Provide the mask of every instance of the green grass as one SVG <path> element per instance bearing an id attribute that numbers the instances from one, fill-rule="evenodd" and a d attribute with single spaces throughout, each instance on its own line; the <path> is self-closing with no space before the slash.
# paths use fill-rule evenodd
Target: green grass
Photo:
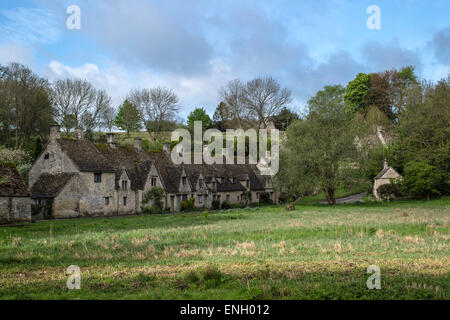
<path id="1" fill-rule="evenodd" d="M 200 213 L 58 220 L 29 223 L 22 227 L 0 228 L 0 299 L 280 299 L 449 299 L 450 285 L 449 272 L 450 258 L 449 242 L 450 198 L 441 200 L 339 205 L 331 207 L 324 205 L 297 206 L 296 211 L 288 211 L 276 206 L 204 214 Z M 67 290 L 66 285 L 65 269 L 71 265 L 79 265 L 82 275 L 81 290 Z M 381 269 L 381 290 L 368 290 L 366 269 L 370 265 L 378 265 Z"/>
<path id="2" fill-rule="evenodd" d="M 364 192 L 368 190 L 371 184 L 369 181 L 364 183 L 355 184 L 348 188 L 338 188 L 335 192 L 335 199 L 347 197 L 352 195 Z M 306 196 L 301 198 L 296 201 L 296 204 L 305 205 L 310 205 L 315 204 L 321 201 L 326 201 L 326 194 L 322 191 L 317 194 L 313 196 Z"/>

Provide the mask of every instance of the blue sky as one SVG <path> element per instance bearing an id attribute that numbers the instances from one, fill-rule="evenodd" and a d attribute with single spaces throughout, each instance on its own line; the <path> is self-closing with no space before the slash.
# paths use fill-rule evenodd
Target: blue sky
<path id="1" fill-rule="evenodd" d="M 237 78 L 248 80 L 257 76 L 271 75 L 292 91 L 294 98 L 291 108 L 301 111 L 309 97 L 326 84 L 345 84 L 360 72 L 374 72 L 414 64 L 419 77 L 436 82 L 450 73 L 450 1 L 446 0 L 369 0 L 306 0 L 278 1 L 150 0 L 110 0 L 106 1 L 72 0 L 67 1 L 47 0 L 2 0 L 0 4 L 0 64 L 12 61 L 24 63 L 40 74 L 52 80 L 65 77 L 85 78 L 111 95 L 115 104 L 119 104 L 130 89 L 158 86 L 171 87 L 179 95 L 182 118 L 195 107 L 204 107 L 211 115 L 219 102 L 218 89 L 231 80 Z M 81 30 L 68 30 L 66 26 L 68 5 L 79 5 L 81 12 Z M 369 15 L 365 11 L 372 4 L 381 9 L 381 30 L 370 30 L 365 26 Z"/>

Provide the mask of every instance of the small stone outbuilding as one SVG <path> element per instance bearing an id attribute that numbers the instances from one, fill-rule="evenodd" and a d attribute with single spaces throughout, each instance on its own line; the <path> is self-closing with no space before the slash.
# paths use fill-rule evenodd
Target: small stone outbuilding
<path id="1" fill-rule="evenodd" d="M 383 185 L 387 184 L 391 184 L 391 179 L 395 179 L 403 177 L 395 170 L 395 169 L 388 165 L 387 161 L 385 159 L 384 162 L 384 167 L 382 171 L 374 178 L 374 182 L 373 193 L 376 198 L 376 199 L 381 200 L 380 196 L 377 191 L 380 186 Z"/>
<path id="2" fill-rule="evenodd" d="M 31 196 L 29 191 L 22 179 L 14 164 L 9 163 L 0 164 L 0 224 L 12 223 L 16 222 L 31 221 Z"/>

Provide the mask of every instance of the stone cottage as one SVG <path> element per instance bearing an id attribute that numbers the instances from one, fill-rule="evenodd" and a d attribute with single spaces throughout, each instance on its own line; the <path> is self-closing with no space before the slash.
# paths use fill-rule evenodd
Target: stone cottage
<path id="1" fill-rule="evenodd" d="M 166 194 L 164 204 L 165 208 L 174 211 L 180 211 L 181 201 L 194 198 L 196 207 L 210 207 L 213 200 L 226 201 L 233 203 L 243 202 L 242 195 L 252 194 L 251 199 L 256 203 L 261 192 L 269 192 L 274 202 L 278 198 L 269 178 L 263 179 L 254 165 L 200 165 L 188 164 L 174 165 L 171 160 L 169 147 L 166 143 L 163 152 L 150 153 L 142 149 L 141 139 L 135 139 L 133 146 L 126 147 L 116 145 L 113 133 L 107 134 L 107 144 L 96 144 L 84 139 L 82 130 L 76 130 L 76 139 L 61 138 L 59 126 L 51 126 L 49 142 L 32 167 L 29 173 L 29 183 L 36 213 L 38 218 L 52 217 L 57 218 L 72 217 L 132 214 L 142 210 L 142 199 L 144 194 L 153 187 L 162 187 Z"/>
<path id="2" fill-rule="evenodd" d="M 23 181 L 14 164 L 5 163 L 7 164 L 0 164 L 0 224 L 27 221 L 31 221 L 31 199 L 29 190 Z"/>
<path id="3" fill-rule="evenodd" d="M 384 161 L 384 167 L 382 170 L 374 179 L 373 193 L 376 198 L 376 199 L 381 200 L 380 196 L 377 191 L 380 186 L 383 185 L 387 184 L 391 184 L 391 179 L 394 179 L 401 178 L 401 176 L 395 169 L 388 165 L 386 158 Z"/>

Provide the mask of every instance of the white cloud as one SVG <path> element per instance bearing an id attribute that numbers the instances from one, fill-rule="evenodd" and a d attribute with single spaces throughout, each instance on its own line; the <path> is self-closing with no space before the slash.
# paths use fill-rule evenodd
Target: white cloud
<path id="1" fill-rule="evenodd" d="M 204 107 L 212 114 L 218 102 L 218 96 L 217 92 L 220 87 L 233 78 L 229 67 L 220 60 L 214 60 L 211 64 L 211 72 L 205 75 L 189 76 L 184 76 L 172 74 L 158 74 L 149 70 L 136 70 L 129 67 L 124 67 L 114 63 L 107 63 L 107 67 L 102 68 L 93 63 L 87 63 L 81 66 L 74 67 L 66 65 L 59 61 L 53 60 L 48 64 L 48 78 L 52 80 L 69 77 L 70 78 L 79 78 L 84 79 L 92 83 L 96 88 L 106 90 L 112 97 L 114 105 L 117 106 L 122 102 L 131 89 L 138 88 L 149 88 L 160 86 L 171 88 L 178 96 L 182 109 L 180 113 L 181 118 L 187 116 L 189 112 L 196 107 Z"/>

